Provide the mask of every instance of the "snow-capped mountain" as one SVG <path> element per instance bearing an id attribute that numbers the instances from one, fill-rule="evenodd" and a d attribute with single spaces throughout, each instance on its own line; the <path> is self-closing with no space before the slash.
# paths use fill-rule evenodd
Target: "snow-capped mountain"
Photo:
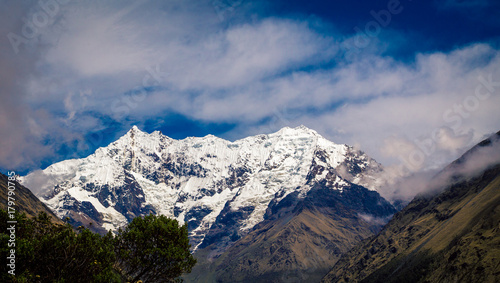
<path id="1" fill-rule="evenodd" d="M 327 140 L 316 132 L 303 126 L 295 128 L 284 128 L 274 134 L 253 136 L 232 142 L 210 135 L 199 138 L 192 137 L 181 140 L 174 140 L 157 131 L 150 134 L 140 131 L 135 125 L 128 133 L 106 147 L 97 149 L 95 153 L 86 158 L 67 160 L 52 165 L 44 170 L 31 173 L 20 179 L 25 186 L 39 189 L 37 196 L 61 218 L 69 217 L 72 224 L 87 225 L 92 221 L 94 230 L 115 230 L 137 216 L 152 213 L 162 214 L 176 219 L 182 223 L 187 222 L 193 247 L 197 249 L 208 235 L 213 232 L 214 223 L 224 221 L 224 225 L 235 231 L 236 239 L 248 233 L 254 226 L 262 221 L 271 202 L 275 205 L 292 193 L 304 198 L 310 189 L 319 183 L 340 192 L 354 184 L 376 190 L 375 176 L 382 170 L 381 165 L 363 153 L 349 146 L 336 144 Z"/>

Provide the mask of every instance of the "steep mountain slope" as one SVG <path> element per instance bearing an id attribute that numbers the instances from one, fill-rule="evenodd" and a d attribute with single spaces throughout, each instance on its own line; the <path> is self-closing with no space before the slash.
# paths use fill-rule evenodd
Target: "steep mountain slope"
<path id="1" fill-rule="evenodd" d="M 10 196 L 15 199 L 13 200 L 14 204 L 13 208 L 21 213 L 25 213 L 28 217 L 32 217 L 36 216 L 40 212 L 45 212 L 52 217 L 53 221 L 57 223 L 63 224 L 63 222 L 43 203 L 28 189 L 20 184 L 16 181 L 9 181 L 8 176 L 0 173 L 0 208 L 4 210 L 8 210 L 8 195 L 9 187 L 11 188 L 15 195 Z"/>
<path id="2" fill-rule="evenodd" d="M 436 188 L 435 192 L 416 197 L 408 206 L 398 213 L 393 218 L 378 235 L 344 254 L 322 282 L 500 282 L 500 131 L 497 134 L 479 144 L 441 172 L 433 181 Z"/>
<path id="3" fill-rule="evenodd" d="M 64 161 L 53 165 L 42 171 L 34 172 L 21 179 L 25 185 L 41 188 L 37 195 L 60 217 L 70 217 L 74 225 L 86 225 L 91 221 L 93 229 L 103 232 L 116 229 L 137 216 L 152 213 L 162 214 L 188 223 L 190 239 L 194 249 L 208 246 L 216 241 L 219 247 L 226 247 L 252 230 L 254 226 L 263 221 L 268 206 L 273 201 L 278 203 L 293 192 L 303 198 L 311 188 L 310 180 L 330 182 L 332 187 L 341 190 L 344 183 L 363 185 L 372 189 L 376 188 L 374 175 L 382 170 L 379 164 L 364 154 L 346 145 L 339 145 L 326 140 L 314 131 L 302 126 L 294 129 L 285 128 L 273 134 L 250 137 L 233 142 L 227 141 L 210 135 L 202 138 L 187 138 L 183 140 L 174 140 L 157 132 L 147 134 L 134 127 L 125 135 L 105 148 L 100 148 L 87 158 Z"/>
<path id="4" fill-rule="evenodd" d="M 383 219 L 395 213 L 394 208 L 376 193 L 360 186 L 346 183 L 342 190 L 334 189 L 324 182 L 315 183 L 305 198 L 299 198 L 297 193 L 290 194 L 279 203 L 272 203 L 269 207 L 264 221 L 255 227 L 253 231 L 235 243 L 218 257 L 216 244 L 200 250 L 195 254 L 199 262 L 190 275 L 186 276 L 187 282 L 319 282 L 341 255 L 347 251 L 356 243 L 378 231 L 383 224 L 373 219 Z"/>

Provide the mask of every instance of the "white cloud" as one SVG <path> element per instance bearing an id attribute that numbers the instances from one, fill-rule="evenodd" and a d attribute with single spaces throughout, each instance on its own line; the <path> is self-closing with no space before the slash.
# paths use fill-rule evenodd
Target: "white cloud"
<path id="1" fill-rule="evenodd" d="M 449 161 L 485 134 L 497 129 L 500 118 L 497 109 L 500 104 L 500 86 L 494 85 L 493 92 L 483 86 L 482 93 L 489 91 L 489 97 L 477 98 L 478 76 L 486 80 L 500 81 L 500 61 L 499 50 L 487 44 L 476 44 L 445 53 L 418 54 L 413 62 L 401 62 L 377 52 L 362 53 L 351 61 L 345 61 L 339 47 L 345 37 L 339 34 L 323 35 L 307 21 L 278 18 L 253 18 L 232 24 L 221 22 L 210 2 L 180 1 L 161 2 L 120 1 L 101 3 L 75 2 L 61 8 L 61 20 L 44 30 L 35 56 L 15 60 L 4 65 L 18 67 L 23 59 L 27 61 L 19 71 L 7 75 L 9 81 L 21 80 L 22 86 L 12 86 L 12 91 L 24 93 L 18 98 L 6 95 L 20 111 L 5 108 L 8 118 L 0 119 L 2 132 L 12 131 L 6 121 L 15 117 L 23 134 L 3 142 L 6 149 L 20 144 L 23 150 L 34 144 L 37 152 L 25 151 L 15 164 L 36 163 L 53 152 L 52 146 L 74 142 L 83 143 L 82 136 L 88 132 L 105 126 L 99 117 L 112 117 L 118 123 L 141 122 L 172 110 L 194 120 L 234 123 L 238 125 L 227 137 L 240 138 L 246 135 L 273 131 L 283 126 L 305 124 L 337 142 L 356 144 L 378 160 L 386 164 L 396 163 L 422 148 L 416 142 L 431 139 L 433 151 L 418 168 L 432 168 Z M 134 96 L 133 91 L 153 85 L 144 96 Z M 6 167 L 10 154 L 2 154 L 0 160 Z M 43 139 L 49 139 L 54 145 L 40 146 Z M 459 114 L 460 107 L 469 110 Z M 148 69 L 157 75 L 156 81 Z M 243 4 L 234 9 L 245 9 Z"/>
<path id="2" fill-rule="evenodd" d="M 448 54 L 433 54 L 419 55 L 416 62 L 412 65 L 401 64 L 385 73 L 392 75 L 401 87 L 378 92 L 372 99 L 358 102 L 354 100 L 344 107 L 335 111 L 325 113 L 318 117 L 304 119 L 310 124 L 317 123 L 324 125 L 322 131 L 330 134 L 335 139 L 351 143 L 359 142 L 361 147 L 382 161 L 389 161 L 380 149 L 384 147 L 384 141 L 394 135 L 402 137 L 415 147 L 415 140 L 432 139 L 435 146 L 442 150 L 456 152 L 477 141 L 486 133 L 494 131 L 498 126 L 500 114 L 492 109 L 500 103 L 500 85 L 486 97 L 476 98 L 476 89 L 482 84 L 478 77 L 490 77 L 494 82 L 498 82 L 500 77 L 500 59 L 499 52 L 486 45 L 479 44 L 460 49 Z M 374 80 L 371 84 L 367 82 L 365 88 L 378 83 L 377 74 L 367 74 L 368 80 Z M 407 157 L 408 147 L 399 152 L 391 155 Z M 451 160 L 437 160 L 432 156 L 426 166 L 435 165 L 435 161 L 444 162 Z M 469 101 L 477 101 L 477 105 L 470 104 Z M 486 88 L 480 88 L 483 93 L 487 92 Z M 356 80 L 351 83 L 356 86 Z M 472 132 L 474 137 L 469 136 Z"/>

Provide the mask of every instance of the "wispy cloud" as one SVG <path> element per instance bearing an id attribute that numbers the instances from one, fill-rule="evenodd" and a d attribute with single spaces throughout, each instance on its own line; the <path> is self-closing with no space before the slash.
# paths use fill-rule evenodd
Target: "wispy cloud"
<path id="1" fill-rule="evenodd" d="M 373 38 L 373 44 L 351 60 L 346 60 L 342 45 L 353 37 L 324 29 L 331 25 L 316 18 L 264 17 L 254 14 L 234 22 L 226 22 L 230 16 L 219 17 L 211 1 L 166 1 L 148 1 L 70 2 L 60 6 L 56 16 L 27 44 L 20 45 L 20 52 L 16 55 L 6 36 L 1 38 L 2 82 L 1 127 L 3 151 L 0 155 L 0 168 L 35 168 L 48 157 L 54 158 L 62 146 L 78 152 L 101 146 L 83 138 L 87 134 L 114 125 L 127 126 L 161 119 L 167 113 L 175 113 L 192 120 L 209 123 L 229 123 L 237 125 L 224 137 L 239 138 L 247 135 L 273 131 L 283 126 L 305 124 L 336 142 L 357 145 L 384 164 L 404 164 L 414 152 L 424 152 L 424 163 L 411 165 L 419 170 L 433 168 L 450 160 L 485 134 L 496 130 L 500 116 L 495 106 L 500 105 L 500 55 L 494 44 L 478 43 L 458 47 L 451 51 L 417 54 L 412 62 L 403 62 L 384 54 L 391 42 L 386 34 L 393 34 L 394 45 L 405 39 L 405 34 L 387 27 L 379 37 Z M 36 1 L 22 7 L 12 4 L 11 16 L 2 18 L 2 34 L 13 32 L 22 33 L 22 19 L 41 9 Z M 244 13 L 248 7 L 244 3 L 234 6 L 232 12 Z M 483 85 L 480 93 L 490 95 L 473 98 L 479 85 Z M 422 150 L 422 143 L 430 149 Z M 486 87 L 484 81 L 493 81 Z"/>
<path id="2" fill-rule="evenodd" d="M 426 195 L 439 193 L 457 183 L 477 176 L 491 167 L 500 165 L 500 137 L 497 133 L 488 138 L 489 142 L 484 145 L 475 147 L 462 156 L 459 160 L 443 169 L 439 169 L 414 172 L 402 178 L 398 173 L 400 172 L 394 172 L 396 168 L 388 168 L 382 177 L 387 177 L 387 184 L 381 188 L 380 192 L 386 199 L 394 201 L 394 200 L 408 202 L 417 194 Z M 389 176 L 391 173 L 400 178 Z"/>

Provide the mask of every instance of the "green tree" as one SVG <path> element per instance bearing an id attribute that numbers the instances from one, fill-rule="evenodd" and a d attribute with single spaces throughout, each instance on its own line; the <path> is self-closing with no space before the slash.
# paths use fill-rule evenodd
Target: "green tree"
<path id="1" fill-rule="evenodd" d="M 28 218 L 24 215 L 15 214 L 16 226 L 16 276 L 7 275 L 7 269 L 2 272 L 2 283 L 11 281 L 18 282 L 119 282 L 120 278 L 113 266 L 115 259 L 113 243 L 113 236 L 109 234 L 103 237 L 87 229 L 81 228 L 77 234 L 69 224 L 61 225 L 52 223 L 49 216 L 43 212 L 33 219 Z M 7 247 L 5 229 L 2 227 L 1 234 L 2 243 L 1 256 L 6 259 Z M 8 216 L 6 211 L 0 210 L 0 226 L 5 226 Z M 7 268 L 3 265 L 2 269 Z"/>
<path id="2" fill-rule="evenodd" d="M 156 216 L 150 215 L 143 218 L 135 218 L 124 230 L 120 230 L 116 237 L 110 232 L 104 236 L 96 234 L 85 228 L 79 227 L 76 232 L 69 224 L 63 225 L 53 223 L 47 213 L 41 213 L 33 219 L 28 218 L 23 214 L 15 214 L 15 219 L 9 219 L 8 213 L 4 210 L 0 210 L 0 256 L 5 260 L 10 253 L 11 247 L 9 247 L 10 232 L 7 225 L 7 220 L 16 220 L 15 239 L 15 276 L 8 274 L 7 263 L 1 266 L 0 282 L 136 282 L 140 280 L 144 282 L 171 282 L 180 281 L 179 276 L 186 272 L 190 272 L 196 261 L 190 253 L 187 226 L 179 226 L 178 222 L 163 216 Z"/>
<path id="3" fill-rule="evenodd" d="M 178 277 L 185 273 L 191 272 L 192 267 L 196 264 L 196 260 L 190 252 L 189 247 L 188 231 L 186 224 L 180 227 L 177 220 L 170 219 L 164 216 L 158 216 L 150 215 L 143 218 L 139 217 L 135 218 L 124 230 L 119 230 L 115 240 L 115 249 L 117 257 L 117 266 L 123 275 L 132 282 L 136 282 L 141 279 L 144 282 L 173 282 L 182 281 Z"/>

